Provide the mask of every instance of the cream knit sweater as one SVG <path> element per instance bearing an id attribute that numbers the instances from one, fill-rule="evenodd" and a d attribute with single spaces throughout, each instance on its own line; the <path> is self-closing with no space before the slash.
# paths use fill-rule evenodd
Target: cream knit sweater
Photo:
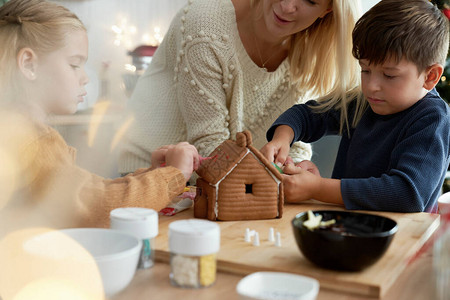
<path id="1" fill-rule="evenodd" d="M 129 108 L 134 120 L 125 137 L 119 163 L 119 171 L 125 173 L 150 164 L 151 152 L 162 145 L 187 141 L 196 146 L 201 155 L 206 156 L 226 139 L 235 138 L 236 133 L 246 129 L 252 132 L 254 146 L 259 149 L 266 143 L 265 132 L 280 114 L 299 101 L 299 96 L 290 82 L 289 62 L 287 58 L 274 72 L 268 72 L 254 63 L 248 55 L 239 37 L 233 3 L 229 0 L 189 0 L 188 4 L 176 15 L 162 43 L 154 55 L 151 65 L 139 80 L 129 103 Z M 307 144 L 296 143 L 290 151 L 295 162 L 311 158 L 311 147 Z"/>

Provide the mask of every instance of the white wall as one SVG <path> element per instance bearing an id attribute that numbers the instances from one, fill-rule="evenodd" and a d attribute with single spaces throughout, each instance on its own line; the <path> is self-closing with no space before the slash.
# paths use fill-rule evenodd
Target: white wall
<path id="1" fill-rule="evenodd" d="M 361 5 L 363 10 L 363 12 L 365 12 L 381 0 L 359 0 L 361 1 Z"/>

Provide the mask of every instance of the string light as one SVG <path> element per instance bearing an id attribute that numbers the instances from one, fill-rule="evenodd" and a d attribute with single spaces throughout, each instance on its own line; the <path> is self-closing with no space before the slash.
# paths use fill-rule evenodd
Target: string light
<path id="1" fill-rule="evenodd" d="M 139 36 L 139 30 L 136 26 L 132 24 L 128 24 L 128 18 L 122 18 L 118 23 L 111 26 L 111 30 L 114 36 L 113 44 L 116 46 L 123 46 L 128 49 L 131 49 L 134 45 L 143 44 L 147 45 L 158 46 L 162 41 L 164 37 L 161 33 L 161 29 L 158 25 L 153 28 L 153 34 L 146 32 L 142 33 L 140 40 L 137 40 L 136 36 Z"/>

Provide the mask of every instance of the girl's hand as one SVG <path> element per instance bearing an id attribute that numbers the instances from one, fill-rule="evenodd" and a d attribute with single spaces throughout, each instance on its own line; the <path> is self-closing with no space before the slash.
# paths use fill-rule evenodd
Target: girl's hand
<path id="1" fill-rule="evenodd" d="M 319 175 L 313 173 L 316 172 L 311 165 L 313 165 L 317 170 L 317 168 L 312 162 L 306 163 L 302 162 L 304 166 L 310 169 L 314 172 L 309 171 L 305 168 L 296 166 L 292 164 L 286 165 L 283 170 L 283 178 L 285 201 L 289 203 L 296 203 L 314 198 L 317 192 L 320 188 L 322 177 Z"/>
<path id="2" fill-rule="evenodd" d="M 165 165 L 165 159 L 167 151 L 175 146 L 176 145 L 165 145 L 153 151 L 151 155 L 151 165 L 152 165 L 151 169 L 155 169 L 161 167 Z"/>
<path id="3" fill-rule="evenodd" d="M 187 182 L 194 171 L 199 167 L 200 163 L 200 157 L 196 148 L 192 145 L 186 142 L 182 142 L 175 145 L 170 145 L 164 146 L 156 150 L 152 154 L 152 165 L 157 166 L 172 166 L 178 168 L 183 174 Z"/>

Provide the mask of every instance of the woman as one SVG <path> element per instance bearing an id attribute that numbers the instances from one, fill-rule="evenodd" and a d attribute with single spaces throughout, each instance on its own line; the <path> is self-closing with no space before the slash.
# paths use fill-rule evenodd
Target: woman
<path id="1" fill-rule="evenodd" d="M 126 135 L 119 163 L 120 173 L 126 173 L 150 163 L 152 150 L 163 144 L 172 144 L 183 139 L 196 146 L 201 155 L 206 156 L 226 139 L 235 138 L 236 133 L 247 129 L 251 131 L 255 146 L 259 148 L 266 143 L 265 132 L 276 118 L 285 110 L 308 96 L 321 96 L 331 93 L 337 97 L 359 84 L 357 62 L 351 55 L 351 32 L 359 14 L 358 0 L 189 0 L 188 4 L 176 15 L 164 40 L 156 52 L 148 69 L 139 81 L 129 103 L 129 108 L 134 120 Z M 295 162 L 311 158 L 311 149 L 308 144 L 294 144 L 290 154 Z"/>

